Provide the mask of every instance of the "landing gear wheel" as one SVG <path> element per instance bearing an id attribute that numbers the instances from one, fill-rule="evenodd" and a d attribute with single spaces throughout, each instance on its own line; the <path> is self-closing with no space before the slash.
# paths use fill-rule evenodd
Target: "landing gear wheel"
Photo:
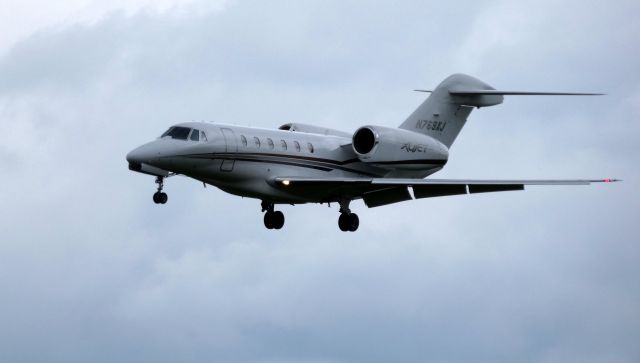
<path id="1" fill-rule="evenodd" d="M 284 214 L 280 211 L 267 211 L 264 216 L 264 224 L 267 229 L 281 229 L 283 226 L 285 221 Z"/>
<path id="2" fill-rule="evenodd" d="M 341 231 L 345 231 L 343 232 L 349 231 L 349 215 L 345 213 L 341 213 L 339 218 L 338 221 L 338 225 Z"/>
<path id="3" fill-rule="evenodd" d="M 153 199 L 154 203 L 159 204 L 165 204 L 168 200 L 168 196 L 166 193 L 162 192 L 157 192 L 153 194 Z"/>
<path id="4" fill-rule="evenodd" d="M 358 229 L 359 225 L 359 218 L 357 214 L 353 213 L 349 215 L 349 231 L 354 232 Z"/>
<path id="5" fill-rule="evenodd" d="M 166 193 L 162 192 L 163 186 L 163 177 L 159 176 L 158 176 L 155 181 L 158 186 L 157 192 L 153 194 L 153 199 L 154 203 L 159 204 L 164 204 L 168 201 L 168 197 Z"/>
<path id="6" fill-rule="evenodd" d="M 166 204 L 168 200 L 168 195 L 166 193 L 162 192 L 159 195 L 159 203 L 162 204 Z"/>
<path id="7" fill-rule="evenodd" d="M 273 212 L 267 211 L 265 214 L 263 219 L 265 227 L 268 229 L 273 229 L 274 227 L 273 219 L 274 220 Z"/>
<path id="8" fill-rule="evenodd" d="M 338 221 L 338 225 L 341 231 L 345 232 L 349 231 L 353 232 L 357 230 L 359 226 L 359 217 L 354 213 L 341 213 Z"/>
<path id="9" fill-rule="evenodd" d="M 280 229 L 283 227 L 285 220 L 284 214 L 280 211 L 276 211 L 274 212 L 273 213 L 273 222 L 274 229 Z"/>

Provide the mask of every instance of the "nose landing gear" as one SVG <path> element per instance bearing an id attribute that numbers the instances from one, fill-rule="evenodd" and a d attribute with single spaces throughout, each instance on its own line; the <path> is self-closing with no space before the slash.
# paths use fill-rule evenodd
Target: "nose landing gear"
<path id="1" fill-rule="evenodd" d="M 158 176 L 156 179 L 155 183 L 158 184 L 157 192 L 153 194 L 153 199 L 154 203 L 159 204 L 164 204 L 168 201 L 168 197 L 166 193 L 162 192 L 163 186 L 164 177 Z"/>
<path id="2" fill-rule="evenodd" d="M 274 204 L 262 201 L 262 211 L 266 212 L 264 216 L 264 224 L 267 229 L 280 229 L 283 227 L 285 220 L 284 214 L 280 211 L 274 211 Z"/>

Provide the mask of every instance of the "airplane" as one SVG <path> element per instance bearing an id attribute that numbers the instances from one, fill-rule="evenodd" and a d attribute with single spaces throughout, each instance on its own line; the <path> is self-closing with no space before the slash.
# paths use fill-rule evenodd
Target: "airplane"
<path id="1" fill-rule="evenodd" d="M 175 175 L 183 175 L 216 187 L 228 193 L 260 200 L 266 228 L 279 230 L 284 226 L 284 214 L 274 208 L 277 204 L 339 203 L 338 227 L 342 231 L 357 231 L 360 217 L 349 209 L 351 201 L 361 199 L 370 208 L 416 199 L 454 195 L 523 190 L 525 185 L 585 185 L 598 182 L 614 182 L 618 179 L 530 180 L 478 180 L 424 179 L 446 166 L 451 147 L 473 109 L 501 104 L 505 95 L 602 95 L 598 93 L 540 92 L 498 91 L 481 80 L 464 74 L 454 74 L 444 80 L 433 90 L 415 90 L 431 94 L 398 128 L 365 124 L 352 133 L 301 123 L 286 123 L 276 130 L 199 122 L 188 122 L 173 125 L 157 139 L 132 150 L 125 156 L 130 170 L 155 176 L 157 187 L 152 200 L 157 204 L 165 204 L 169 198 L 163 190 L 165 178 Z"/>

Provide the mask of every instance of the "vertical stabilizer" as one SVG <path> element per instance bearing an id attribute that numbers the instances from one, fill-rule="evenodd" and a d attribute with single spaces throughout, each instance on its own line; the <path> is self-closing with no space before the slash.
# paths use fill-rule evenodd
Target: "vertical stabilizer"
<path id="1" fill-rule="evenodd" d="M 429 97 L 401 124 L 400 128 L 428 135 L 442 142 L 445 146 L 450 147 L 461 130 L 474 107 L 482 107 L 496 105 L 502 103 L 503 95 L 471 94 L 458 95 L 450 93 L 459 90 L 495 90 L 491 86 L 473 77 L 463 74 L 454 74 L 445 79 L 434 89 Z"/>

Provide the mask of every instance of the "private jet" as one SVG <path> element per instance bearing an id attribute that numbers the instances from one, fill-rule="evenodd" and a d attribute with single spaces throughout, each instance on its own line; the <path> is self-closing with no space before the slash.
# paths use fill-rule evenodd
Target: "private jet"
<path id="1" fill-rule="evenodd" d="M 531 180 L 478 180 L 424 179 L 445 167 L 449 157 L 449 150 L 473 109 L 501 104 L 505 95 L 600 95 L 594 93 L 538 92 L 500 91 L 473 77 L 454 73 L 432 90 L 415 90 L 430 93 L 424 102 L 397 128 L 373 125 L 362 126 L 352 133 L 301 123 L 287 123 L 276 129 L 268 129 L 199 122 L 180 123 L 170 127 L 160 137 L 129 152 L 126 157 L 130 170 L 154 176 L 157 187 L 152 200 L 157 204 L 167 204 L 168 196 L 163 190 L 165 178 L 176 175 L 183 175 L 235 195 L 260 200 L 266 229 L 281 229 L 285 221 L 284 213 L 275 209 L 275 205 L 310 203 L 337 203 L 339 207 L 338 227 L 343 231 L 356 231 L 360 225 L 358 215 L 350 210 L 350 202 L 361 198 L 367 207 L 372 208 L 414 199 L 467 194 L 523 190 L 525 185 L 586 185 L 597 182 L 613 182 L 617 179 Z"/>

